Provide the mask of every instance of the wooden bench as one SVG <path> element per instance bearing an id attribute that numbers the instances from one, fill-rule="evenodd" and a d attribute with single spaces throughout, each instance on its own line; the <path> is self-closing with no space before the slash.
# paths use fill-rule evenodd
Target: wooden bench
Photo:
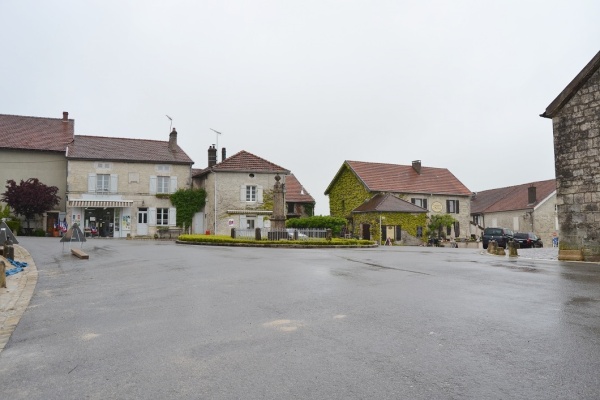
<path id="1" fill-rule="evenodd" d="M 77 257 L 81 259 L 89 259 L 89 255 L 81 250 L 82 249 L 71 249 L 71 253 Z"/>

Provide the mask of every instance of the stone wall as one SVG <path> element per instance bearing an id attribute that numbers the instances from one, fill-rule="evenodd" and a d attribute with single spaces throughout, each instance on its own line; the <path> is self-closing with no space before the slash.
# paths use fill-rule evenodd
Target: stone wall
<path id="1" fill-rule="evenodd" d="M 592 76 L 562 108 L 553 120 L 556 177 L 557 181 L 557 199 L 561 249 L 576 249 L 582 247 L 586 248 L 586 259 L 590 261 L 600 260 L 600 97 L 600 70 L 597 70 Z"/>

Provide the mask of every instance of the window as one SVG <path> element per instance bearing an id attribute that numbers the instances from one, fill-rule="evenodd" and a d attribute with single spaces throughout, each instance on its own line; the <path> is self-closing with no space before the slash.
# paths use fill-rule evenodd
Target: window
<path id="1" fill-rule="evenodd" d="M 482 216 L 478 215 L 473 215 L 473 222 L 476 226 L 480 225 L 480 217 Z"/>
<path id="2" fill-rule="evenodd" d="M 290 203 L 292 202 L 288 203 L 287 204 L 287 213 L 290 214 L 294 214 L 295 212 L 295 203 Z"/>
<path id="3" fill-rule="evenodd" d="M 254 229 L 255 227 L 255 220 L 253 219 L 247 219 L 246 222 L 246 229 Z"/>
<path id="4" fill-rule="evenodd" d="M 165 194 L 169 193 L 169 189 L 170 177 L 168 176 L 158 176 L 157 179 L 157 193 Z"/>
<path id="5" fill-rule="evenodd" d="M 157 172 L 169 173 L 170 171 L 170 165 L 157 165 L 156 164 L 155 169 Z"/>
<path id="6" fill-rule="evenodd" d="M 246 201 L 249 202 L 256 202 L 256 186 L 252 186 L 248 185 L 247 187 L 246 185 Z"/>
<path id="7" fill-rule="evenodd" d="M 457 200 L 448 200 L 447 199 L 446 204 L 447 213 L 454 213 L 458 214 L 459 212 L 459 201 Z"/>
<path id="8" fill-rule="evenodd" d="M 157 208 L 156 215 L 157 219 L 156 220 L 156 224 L 159 225 L 169 225 L 169 209 L 167 208 Z"/>
<path id="9" fill-rule="evenodd" d="M 98 169 L 111 169 L 111 164 L 107 162 L 98 162 L 96 163 L 95 164 L 95 168 Z"/>
<path id="10" fill-rule="evenodd" d="M 427 199 L 423 198 L 411 198 L 411 203 L 412 203 L 420 207 L 427 209 L 428 207 Z"/>
<path id="11" fill-rule="evenodd" d="M 108 193 L 110 190 L 110 175 L 108 174 L 97 174 L 96 177 L 96 192 L 99 193 Z"/>

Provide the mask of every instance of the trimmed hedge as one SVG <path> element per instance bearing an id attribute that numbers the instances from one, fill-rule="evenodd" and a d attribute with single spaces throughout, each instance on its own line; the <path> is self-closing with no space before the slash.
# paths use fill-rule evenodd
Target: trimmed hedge
<path id="1" fill-rule="evenodd" d="M 279 245 L 284 246 L 289 245 L 313 247 L 320 246 L 370 246 L 376 244 L 372 241 L 355 239 L 342 239 L 334 238 L 330 241 L 326 240 L 312 240 L 308 239 L 300 240 L 289 240 L 285 239 L 279 240 L 261 240 L 259 241 L 251 239 L 234 239 L 228 236 L 210 235 L 190 235 L 186 234 L 178 236 L 178 241 L 184 242 L 197 243 L 224 244 L 242 244 L 265 245 Z"/>

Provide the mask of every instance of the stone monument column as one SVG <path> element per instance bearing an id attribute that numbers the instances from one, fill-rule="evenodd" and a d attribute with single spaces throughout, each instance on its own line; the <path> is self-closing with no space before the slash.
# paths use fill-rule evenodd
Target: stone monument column
<path id="1" fill-rule="evenodd" d="M 275 177 L 276 182 L 273 189 L 273 213 L 270 219 L 271 221 L 271 227 L 274 231 L 281 230 L 285 230 L 285 222 L 286 218 L 285 213 L 285 189 L 284 185 L 280 183 L 281 178 L 278 173 Z"/>

